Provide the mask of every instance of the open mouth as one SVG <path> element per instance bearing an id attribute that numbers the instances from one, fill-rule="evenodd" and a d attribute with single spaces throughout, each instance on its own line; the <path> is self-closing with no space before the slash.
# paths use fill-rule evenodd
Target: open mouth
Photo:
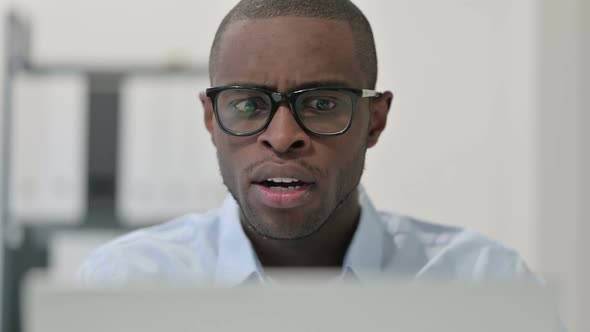
<path id="1" fill-rule="evenodd" d="M 258 183 L 260 185 L 271 190 L 278 191 L 294 191 L 299 190 L 306 189 L 310 184 L 295 178 L 269 178 L 265 180 Z"/>
<path id="2" fill-rule="evenodd" d="M 287 209 L 298 207 L 308 203 L 312 200 L 314 182 L 309 182 L 309 180 L 302 180 L 299 176 L 295 177 L 292 174 L 291 177 L 284 176 L 267 177 L 270 175 L 266 175 L 258 181 L 254 182 L 254 195 L 260 203 L 270 208 Z"/>

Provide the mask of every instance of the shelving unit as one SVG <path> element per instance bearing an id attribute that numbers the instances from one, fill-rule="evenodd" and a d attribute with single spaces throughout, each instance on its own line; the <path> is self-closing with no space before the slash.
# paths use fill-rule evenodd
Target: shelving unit
<path id="1" fill-rule="evenodd" d="M 119 103 L 121 82 L 127 77 L 140 75 L 160 76 L 167 75 L 197 77 L 206 77 L 208 71 L 206 65 L 186 67 L 171 66 L 151 67 L 112 67 L 98 68 L 91 66 L 59 64 L 51 65 L 41 65 L 33 63 L 31 56 L 31 23 L 16 13 L 10 13 L 6 19 L 6 33 L 4 63 L 5 69 L 2 132 L 2 166 L 0 195 L 2 199 L 0 203 L 0 236 L 2 291 L 1 323 L 2 331 L 18 332 L 21 330 L 19 289 L 21 280 L 31 268 L 48 267 L 48 242 L 55 233 L 67 231 L 103 231 L 124 232 L 130 230 L 134 227 L 127 226 L 118 219 L 116 211 L 117 161 L 119 142 Z M 13 129 L 11 125 L 13 121 L 14 111 L 12 98 L 15 79 L 19 73 L 24 73 L 42 76 L 58 73 L 74 73 L 84 76 L 88 82 L 87 164 L 86 177 L 87 182 L 86 215 L 75 225 L 62 225 L 16 220 L 10 209 L 10 188 Z"/>

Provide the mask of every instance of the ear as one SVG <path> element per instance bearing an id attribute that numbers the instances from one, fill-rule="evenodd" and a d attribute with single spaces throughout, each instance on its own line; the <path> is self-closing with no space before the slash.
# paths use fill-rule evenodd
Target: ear
<path id="1" fill-rule="evenodd" d="M 377 143 L 380 136 L 386 126 L 387 118 L 393 98 L 393 94 L 388 90 L 378 97 L 374 98 L 370 101 L 370 115 L 369 128 L 367 142 L 367 147 L 373 147 Z"/>
<path id="2" fill-rule="evenodd" d="M 207 130 L 210 134 L 211 140 L 215 146 L 214 130 L 215 122 L 215 118 L 213 110 L 213 105 L 211 99 L 205 94 L 207 93 L 203 91 L 199 93 L 199 97 L 203 107 L 204 111 L 204 123 Z"/>

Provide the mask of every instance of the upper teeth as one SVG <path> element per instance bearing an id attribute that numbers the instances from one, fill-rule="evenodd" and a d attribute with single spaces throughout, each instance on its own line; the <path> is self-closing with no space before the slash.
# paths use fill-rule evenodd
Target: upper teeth
<path id="1" fill-rule="evenodd" d="M 268 182 L 283 183 L 288 183 L 299 182 L 300 180 L 292 178 L 268 178 L 267 180 Z"/>

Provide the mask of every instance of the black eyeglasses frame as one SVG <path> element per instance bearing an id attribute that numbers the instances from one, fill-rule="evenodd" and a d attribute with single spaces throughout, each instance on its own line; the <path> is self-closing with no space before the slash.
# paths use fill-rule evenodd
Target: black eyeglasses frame
<path id="1" fill-rule="evenodd" d="M 324 136 L 337 136 L 345 133 L 350 127 L 360 99 L 365 98 L 376 98 L 383 94 L 374 90 L 337 87 L 322 87 L 302 89 L 287 93 L 282 93 L 257 87 L 234 85 L 223 86 L 213 87 L 206 89 L 206 96 L 212 101 L 214 115 L 218 124 L 223 131 L 229 135 L 243 137 L 256 135 L 267 129 L 280 105 L 284 102 L 289 103 L 289 108 L 294 118 L 300 127 L 307 133 L 311 135 Z M 331 133 L 322 133 L 314 131 L 306 127 L 295 110 L 296 101 L 299 96 L 305 93 L 313 92 L 314 91 L 333 91 L 345 93 L 351 97 L 352 103 L 352 112 L 348 122 L 345 128 L 337 132 Z M 249 90 L 255 91 L 266 94 L 269 98 L 271 102 L 271 110 L 266 122 L 261 128 L 251 132 L 242 133 L 234 131 L 225 127 L 221 121 L 218 113 L 217 104 L 217 97 L 221 92 L 232 89 Z"/>

